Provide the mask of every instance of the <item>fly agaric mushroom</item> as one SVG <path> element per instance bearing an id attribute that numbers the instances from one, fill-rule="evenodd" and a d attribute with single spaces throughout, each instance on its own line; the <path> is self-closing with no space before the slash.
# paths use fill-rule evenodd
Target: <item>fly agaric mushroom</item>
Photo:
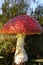
<path id="1" fill-rule="evenodd" d="M 16 34 L 17 39 L 16 52 L 15 50 L 14 60 L 15 64 L 19 65 L 23 63 L 28 61 L 28 57 L 24 49 L 24 43 L 25 45 L 24 40 L 24 39 L 26 35 L 38 34 L 42 32 L 42 30 L 41 26 L 35 18 L 34 20 L 34 18 L 27 15 L 21 15 L 17 16 L 14 18 L 10 20 L 4 25 L 0 31 L 0 33 L 9 34 Z"/>

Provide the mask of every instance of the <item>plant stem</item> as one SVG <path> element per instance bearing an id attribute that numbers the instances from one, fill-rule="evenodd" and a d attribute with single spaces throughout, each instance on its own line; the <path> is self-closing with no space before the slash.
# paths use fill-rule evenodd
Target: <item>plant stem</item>
<path id="1" fill-rule="evenodd" d="M 14 58 L 15 60 L 13 61 L 17 64 L 20 64 L 26 62 L 27 62 L 28 58 L 26 53 L 24 49 L 24 43 L 25 45 L 24 41 L 25 35 L 23 34 L 17 34 L 17 41 L 16 50 Z"/>

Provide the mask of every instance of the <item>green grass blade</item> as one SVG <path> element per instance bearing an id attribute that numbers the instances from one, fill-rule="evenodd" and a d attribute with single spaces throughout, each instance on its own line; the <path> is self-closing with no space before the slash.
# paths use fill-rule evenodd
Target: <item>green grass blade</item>
<path id="1" fill-rule="evenodd" d="M 43 62 L 43 59 L 34 59 L 30 61 L 37 62 Z"/>

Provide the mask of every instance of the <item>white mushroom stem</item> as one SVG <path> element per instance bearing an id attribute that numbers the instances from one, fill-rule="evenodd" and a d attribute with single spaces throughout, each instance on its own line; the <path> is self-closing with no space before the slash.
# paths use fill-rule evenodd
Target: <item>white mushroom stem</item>
<path id="1" fill-rule="evenodd" d="M 15 60 L 13 61 L 17 64 L 24 63 L 22 62 L 27 62 L 28 58 L 28 57 L 24 49 L 24 43 L 25 45 L 24 41 L 25 35 L 23 34 L 17 34 L 17 41 L 16 50 L 14 58 Z"/>

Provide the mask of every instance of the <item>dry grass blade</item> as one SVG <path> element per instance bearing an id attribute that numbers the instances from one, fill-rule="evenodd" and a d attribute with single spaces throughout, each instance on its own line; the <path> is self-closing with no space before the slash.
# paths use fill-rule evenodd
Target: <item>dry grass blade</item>
<path id="1" fill-rule="evenodd" d="M 0 59 L 5 58 L 2 56 L 0 56 Z"/>

